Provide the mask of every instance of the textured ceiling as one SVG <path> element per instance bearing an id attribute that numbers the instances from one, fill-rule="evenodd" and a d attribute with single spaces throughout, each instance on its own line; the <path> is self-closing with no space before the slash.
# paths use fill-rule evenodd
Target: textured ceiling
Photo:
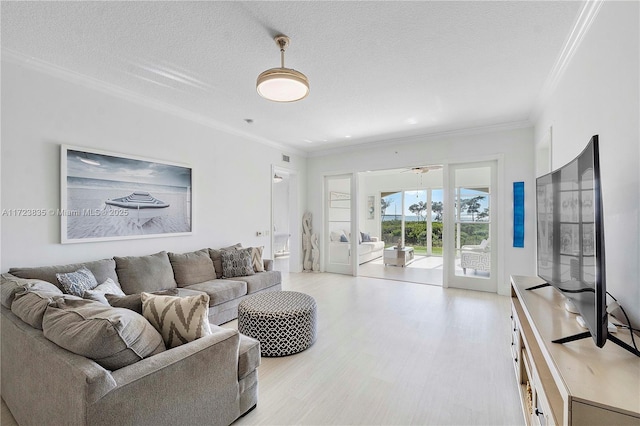
<path id="1" fill-rule="evenodd" d="M 32 59 L 97 80 L 217 126 L 308 152 L 416 135 L 527 121 L 576 21 L 583 2 L 562 1 L 438 2 L 361 1 L 257 2 L 220 1 L 210 2 L 2 2 L 2 53 Z M 257 75 L 266 69 L 279 66 L 279 52 L 272 37 L 282 32 L 293 40 L 286 54 L 286 65 L 307 74 L 312 89 L 308 99 L 289 104 L 272 103 L 259 97 L 254 89 Z"/>

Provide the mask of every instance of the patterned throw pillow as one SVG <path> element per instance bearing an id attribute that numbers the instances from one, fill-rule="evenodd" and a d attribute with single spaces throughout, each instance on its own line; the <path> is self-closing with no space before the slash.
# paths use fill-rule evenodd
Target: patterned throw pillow
<path id="1" fill-rule="evenodd" d="M 92 272 L 85 267 L 83 267 L 76 271 L 68 273 L 57 273 L 56 276 L 58 281 L 63 288 L 65 293 L 71 294 L 77 296 L 82 297 L 86 290 L 91 290 L 98 286 L 98 282 Z"/>
<path id="2" fill-rule="evenodd" d="M 254 272 L 264 272 L 264 263 L 262 258 L 263 250 L 263 246 L 259 247 L 252 247 L 245 250 L 250 251 L 252 265 Z"/>
<path id="3" fill-rule="evenodd" d="M 223 275 L 226 278 L 241 277 L 255 274 L 252 263 L 251 254 L 251 249 L 240 249 L 242 250 L 228 251 L 221 251 Z"/>
<path id="4" fill-rule="evenodd" d="M 195 340 L 211 333 L 208 317 L 209 296 L 205 294 L 188 297 L 160 296 L 143 292 L 141 295 L 143 315 L 161 335 L 167 348 L 172 348 Z"/>

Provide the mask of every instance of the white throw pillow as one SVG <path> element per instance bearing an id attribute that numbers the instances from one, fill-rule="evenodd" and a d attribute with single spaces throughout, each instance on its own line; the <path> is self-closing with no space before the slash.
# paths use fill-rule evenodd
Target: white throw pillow
<path id="1" fill-rule="evenodd" d="M 100 302 L 106 305 L 109 305 L 109 303 L 105 296 L 106 294 L 110 294 L 123 297 L 125 294 L 119 286 L 109 277 L 105 282 L 99 285 L 93 289 L 84 291 L 82 298 L 92 300 Z"/>

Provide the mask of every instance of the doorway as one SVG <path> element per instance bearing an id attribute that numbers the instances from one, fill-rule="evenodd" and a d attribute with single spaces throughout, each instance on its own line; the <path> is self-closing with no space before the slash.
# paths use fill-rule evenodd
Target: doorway
<path id="1" fill-rule="evenodd" d="M 443 167 L 439 165 L 426 166 L 359 173 L 358 183 L 360 201 L 359 205 L 368 207 L 358 212 L 359 222 L 362 232 L 380 240 L 383 245 L 382 249 L 376 257 L 359 263 L 358 274 L 362 276 L 443 286 L 444 264 L 442 255 L 443 203 Z M 401 262 L 390 258 L 395 254 L 404 252 Z M 404 248 L 399 252 L 393 248 L 399 245 Z M 407 256 L 407 250 L 412 251 Z"/>
<path id="2" fill-rule="evenodd" d="M 274 262 L 274 269 L 283 272 L 301 272 L 301 267 L 300 255 L 301 251 L 299 223 L 303 219 L 298 220 L 299 215 L 298 196 L 298 179 L 295 171 L 279 167 L 273 165 L 271 174 L 272 182 L 271 186 L 272 218 L 271 251 Z"/>
<path id="3" fill-rule="evenodd" d="M 496 248 L 497 234 L 497 199 L 496 195 L 497 181 L 497 161 L 488 162 L 449 165 L 448 176 L 448 192 L 449 204 L 454 207 L 445 212 L 445 254 L 448 286 L 452 287 L 493 292 L 497 291 L 496 263 L 497 264 Z"/>

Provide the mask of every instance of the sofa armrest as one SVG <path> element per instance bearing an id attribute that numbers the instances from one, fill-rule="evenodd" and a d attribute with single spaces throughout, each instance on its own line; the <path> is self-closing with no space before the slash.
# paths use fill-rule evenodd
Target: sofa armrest
<path id="1" fill-rule="evenodd" d="M 231 424 L 238 416 L 238 364 L 239 334 L 237 330 L 220 328 L 212 334 L 145 359 L 113 372 L 113 376 L 118 386 L 106 395 L 90 409 L 89 423 L 97 425 L 130 424 L 182 424 L 185 418 L 189 418 L 191 422 L 205 424 Z"/>
<path id="2" fill-rule="evenodd" d="M 379 240 L 379 238 L 377 237 L 370 237 L 370 241 L 373 242 L 378 242 Z"/>
<path id="3" fill-rule="evenodd" d="M 271 259 L 263 259 L 264 269 L 265 271 L 269 271 L 273 270 L 273 260 Z"/>
<path id="4" fill-rule="evenodd" d="M 41 330 L 34 329 L 22 321 L 6 308 L 2 307 L 1 333 L 2 337 L 2 390 L 2 396 L 19 424 L 82 424 L 86 422 L 87 406 L 101 398 L 117 386 L 112 374 L 93 361 L 64 349 L 45 338 Z"/>

